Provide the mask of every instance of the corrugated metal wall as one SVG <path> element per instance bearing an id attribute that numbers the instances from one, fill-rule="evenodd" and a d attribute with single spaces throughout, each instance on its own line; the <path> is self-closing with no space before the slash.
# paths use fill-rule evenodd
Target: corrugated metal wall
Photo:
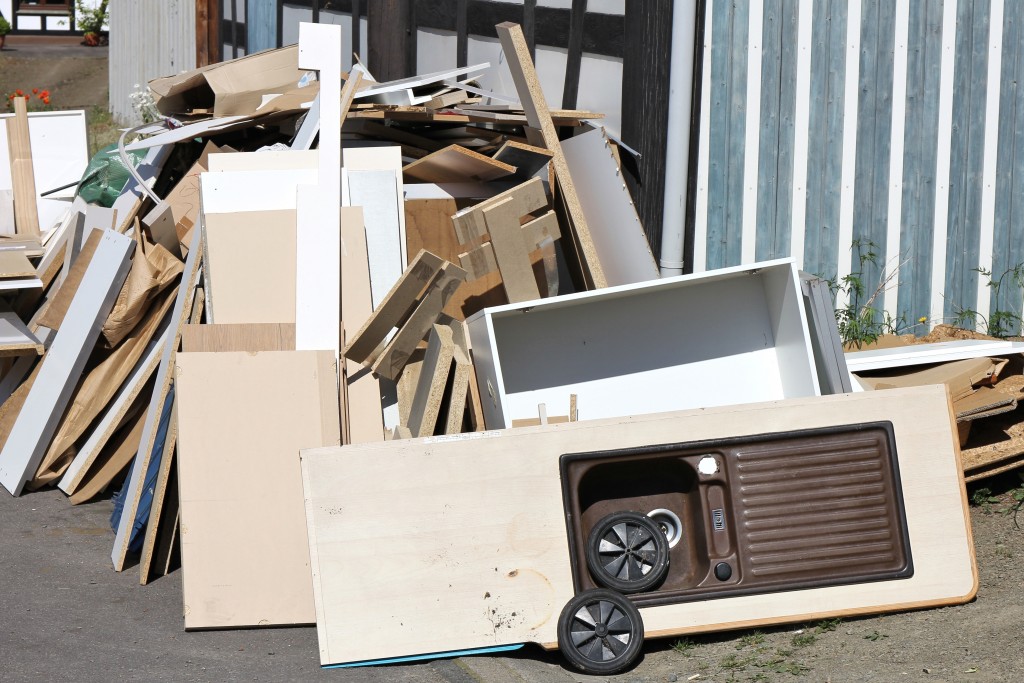
<path id="1" fill-rule="evenodd" d="M 998 309 L 1022 313 L 1021 291 L 1006 283 L 995 293 L 978 269 L 994 271 L 994 278 L 1024 261 L 1024 89 L 1017 86 L 1024 74 L 1024 19 L 1013 2 L 990 0 L 709 0 L 707 6 L 694 243 L 695 271 L 793 255 L 806 271 L 834 278 L 862 270 L 852 244 L 872 242 L 878 265 L 865 265 L 862 278 L 870 290 L 879 283 L 882 269 L 899 272 L 881 301 L 887 311 L 912 323 L 923 317 L 933 324 L 953 318 L 957 310 L 972 309 L 984 315 Z"/>
<path id="2" fill-rule="evenodd" d="M 196 39 L 195 30 L 195 0 L 134 0 L 130 2 L 111 2 L 110 7 L 110 28 L 109 73 L 110 109 L 116 120 L 125 123 L 138 123 L 129 98 L 136 84 L 144 87 L 149 80 L 195 68 Z"/>

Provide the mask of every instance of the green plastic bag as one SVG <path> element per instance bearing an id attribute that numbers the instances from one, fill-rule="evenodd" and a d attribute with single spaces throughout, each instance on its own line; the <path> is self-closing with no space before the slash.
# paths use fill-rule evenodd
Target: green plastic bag
<path id="1" fill-rule="evenodd" d="M 88 203 L 110 208 L 121 193 L 130 177 L 130 173 L 121 160 L 116 144 L 111 144 L 98 152 L 91 159 L 79 184 L 78 194 Z M 145 156 L 146 150 L 126 152 L 136 168 Z"/>

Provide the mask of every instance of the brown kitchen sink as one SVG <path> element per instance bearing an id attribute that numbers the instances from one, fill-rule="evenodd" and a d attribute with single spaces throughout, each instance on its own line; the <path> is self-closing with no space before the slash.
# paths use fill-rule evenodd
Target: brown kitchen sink
<path id="1" fill-rule="evenodd" d="M 891 422 L 870 423 L 698 442 L 668 444 L 630 449 L 564 454 L 559 461 L 575 592 L 606 586 L 628 594 L 637 605 L 646 606 L 737 595 L 906 578 L 914 574 Z"/>

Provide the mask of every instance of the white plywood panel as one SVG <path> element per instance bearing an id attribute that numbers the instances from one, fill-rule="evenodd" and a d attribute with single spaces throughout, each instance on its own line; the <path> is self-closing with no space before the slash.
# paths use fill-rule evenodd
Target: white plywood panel
<path id="1" fill-rule="evenodd" d="M 319 154 L 317 150 L 306 150 L 276 151 L 268 150 L 264 151 L 237 153 L 215 153 L 209 155 L 209 172 L 216 172 L 235 171 L 319 169 Z"/>
<path id="2" fill-rule="evenodd" d="M 346 166 L 345 175 L 347 180 L 348 198 L 347 206 L 363 206 L 364 221 L 371 280 L 371 291 L 373 307 L 377 307 L 390 289 L 401 276 L 404 268 L 399 216 L 398 189 L 394 172 L 390 170 L 349 170 Z"/>
<path id="3" fill-rule="evenodd" d="M 29 112 L 29 136 L 32 150 L 33 174 L 37 193 L 43 193 L 80 180 L 89 161 L 84 110 Z M 37 199 L 40 231 L 44 232 L 59 222 L 75 193 L 75 186 Z M 0 192 L 13 189 L 10 165 L 6 120 L 13 117 L 13 113 L 0 114 Z"/>
<path id="4" fill-rule="evenodd" d="M 318 181 L 318 172 L 315 168 L 282 169 L 208 173 L 200 174 L 200 181 L 203 210 L 204 214 L 227 213 L 238 211 L 259 211 L 296 209 L 296 186 L 301 185 L 316 185 Z"/>
<path id="5" fill-rule="evenodd" d="M 14 495 L 20 494 L 25 483 L 33 477 L 94 346 L 102 325 L 116 298 L 130 266 L 130 255 L 135 241 L 113 231 L 107 231 L 102 237 L 57 335 L 43 360 L 38 374 L 0 454 L 0 483 Z"/>
<path id="6" fill-rule="evenodd" d="M 969 601 L 977 589 L 977 577 L 954 430 L 945 389 L 933 386 L 868 394 L 834 396 L 510 430 L 303 451 L 302 463 L 322 665 L 529 642 L 555 647 L 558 613 L 574 593 L 558 463 L 561 454 L 632 448 L 881 421 L 892 422 L 914 568 L 912 578 L 712 599 L 640 608 L 648 638 Z M 375 624 L 373 629 L 352 629 L 352 622 Z M 380 509 L 388 510 L 388 524 L 380 524 Z"/>
<path id="7" fill-rule="evenodd" d="M 638 283 L 659 278 L 659 272 L 631 198 L 611 149 L 609 141 L 602 129 L 578 135 L 563 141 L 562 148 L 571 174 L 577 187 L 578 196 L 591 233 L 591 238 L 609 286 Z"/>
<path id="8" fill-rule="evenodd" d="M 564 405 L 575 392 L 581 420 L 815 395 L 819 393 L 811 344 L 793 263 L 787 259 L 738 267 L 485 309 L 468 320 L 487 427 L 509 427 L 513 420 L 535 417 L 537 404 Z"/>
<path id="9" fill-rule="evenodd" d="M 300 448 L 340 444 L 338 420 L 335 363 L 331 352 L 283 351 L 251 353 L 242 352 L 180 353 L 176 359 L 179 478 L 185 628 L 198 628 L 308 624 L 315 620 L 298 453 Z"/>

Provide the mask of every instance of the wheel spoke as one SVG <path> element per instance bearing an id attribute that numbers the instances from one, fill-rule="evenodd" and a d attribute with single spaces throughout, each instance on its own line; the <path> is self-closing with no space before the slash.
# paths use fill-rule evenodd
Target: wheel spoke
<path id="1" fill-rule="evenodd" d="M 632 625 L 627 615 L 617 612 L 607 624 L 609 632 L 613 634 L 628 634 L 632 627 Z"/>
<path id="2" fill-rule="evenodd" d="M 595 638 L 580 646 L 578 650 L 582 656 L 591 661 L 604 661 L 603 651 L 604 647 L 600 639 Z"/>
<path id="3" fill-rule="evenodd" d="M 653 542 L 651 536 L 645 528 L 636 525 L 632 526 L 633 532 L 631 536 L 630 547 L 636 548 L 647 544 Z"/>
<path id="4" fill-rule="evenodd" d="M 652 549 L 648 550 L 643 548 L 643 550 L 635 551 L 634 556 L 643 564 L 653 567 L 657 555 L 656 550 Z"/>
<path id="5" fill-rule="evenodd" d="M 612 650 L 615 656 L 619 656 L 627 649 L 629 640 L 629 635 L 628 634 L 621 636 L 615 636 L 611 635 L 604 639 L 604 643 L 608 648 Z"/>
<path id="6" fill-rule="evenodd" d="M 592 630 L 586 631 L 574 631 L 570 634 L 574 645 L 578 649 L 589 641 L 593 640 L 596 636 Z"/>
<path id="7" fill-rule="evenodd" d="M 604 565 L 605 570 L 611 575 L 621 578 L 622 572 L 626 565 L 626 557 L 624 554 L 620 554 Z"/>
<path id="8" fill-rule="evenodd" d="M 614 604 L 605 600 L 601 600 L 599 603 L 600 610 L 599 623 L 607 625 L 612 617 L 613 614 L 619 613 Z"/>
<path id="9" fill-rule="evenodd" d="M 623 548 L 629 547 L 629 526 L 624 522 L 613 526 L 611 530 L 619 540 L 619 545 Z"/>
<path id="10" fill-rule="evenodd" d="M 579 609 L 574 616 L 575 619 L 585 624 L 592 629 L 596 626 L 595 616 L 591 613 L 589 604 Z"/>
<path id="11" fill-rule="evenodd" d="M 620 553 L 624 551 L 624 546 L 615 543 L 616 538 L 613 540 L 606 537 L 601 539 L 599 546 L 599 552 L 603 554 L 608 553 Z"/>

